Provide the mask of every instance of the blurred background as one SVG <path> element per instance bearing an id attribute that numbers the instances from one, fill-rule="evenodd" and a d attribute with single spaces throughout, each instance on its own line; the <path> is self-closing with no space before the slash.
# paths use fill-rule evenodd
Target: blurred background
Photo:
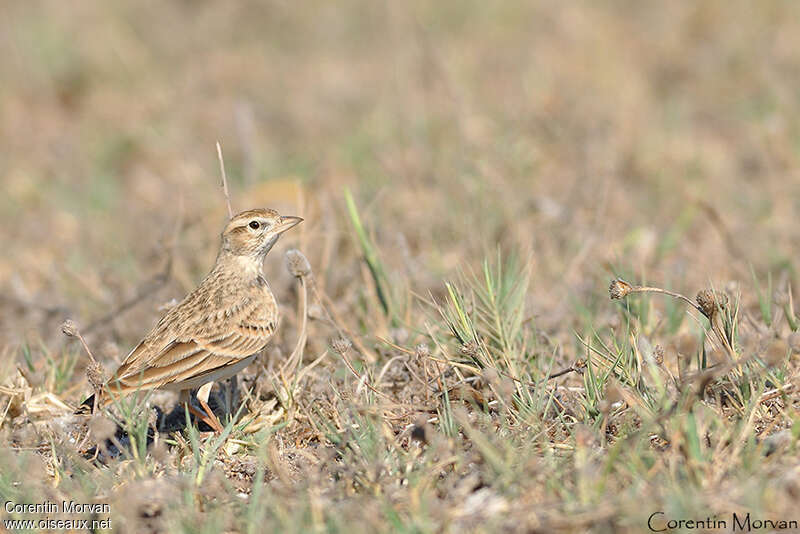
<path id="1" fill-rule="evenodd" d="M 120 532 L 327 531 L 408 531 L 642 532 L 651 512 L 663 509 L 671 519 L 699 518 L 741 509 L 769 519 L 796 519 L 798 409 L 797 254 L 800 244 L 800 6 L 797 2 L 473 1 L 340 2 L 91 0 L 75 1 L 0 2 L 0 452 L 0 500 L 110 502 Z M 222 144 L 234 211 L 264 206 L 306 219 L 267 256 L 264 270 L 282 306 L 281 326 L 262 358 L 239 374 L 243 423 L 225 440 L 198 441 L 191 428 L 168 434 L 145 454 L 97 466 L 80 455 L 95 442 L 101 446 L 117 426 L 70 415 L 89 390 L 84 352 L 60 333 L 63 319 L 75 319 L 105 370 L 110 373 L 166 309 L 195 287 L 214 262 L 227 214 L 215 144 Z M 609 302 L 609 280 L 618 276 L 689 295 L 710 287 L 724 290 L 730 302 L 723 335 L 711 333 L 697 311 L 660 295 Z M 307 332 L 300 327 L 302 293 L 286 269 L 284 252 L 295 247 L 306 253 L 313 270 Z M 286 379 L 281 368 L 303 334 L 307 334 L 302 370 Z M 125 428 L 145 447 L 149 420 L 132 412 L 124 417 Z M 715 350 L 714 339 L 730 341 L 739 352 Z M 734 354 L 740 364 L 711 369 Z M 155 394 L 153 404 L 169 409 L 166 397 Z"/>
<path id="2" fill-rule="evenodd" d="M 371 291 L 343 200 L 349 188 L 398 294 L 436 295 L 459 269 L 471 269 L 498 248 L 524 258 L 534 275 L 529 300 L 540 329 L 567 339 L 583 311 L 605 306 L 607 280 L 617 273 L 691 293 L 710 282 L 727 288 L 772 274 L 775 287 L 795 279 L 800 210 L 798 91 L 800 84 L 800 19 L 794 2 L 576 2 L 309 2 L 79 2 L 3 2 L 0 19 L 0 338 L 7 346 L 50 344 L 59 339 L 58 324 L 69 315 L 100 339 L 118 342 L 125 353 L 158 315 L 158 307 L 190 290 L 212 264 L 225 215 L 215 143 L 222 142 L 235 210 L 265 205 L 307 217 L 302 232 L 286 237 L 265 267 L 285 303 L 292 288 L 281 257 L 286 247 L 299 245 L 309 257 L 319 282 L 354 323 L 369 312 L 357 306 L 362 294 Z M 407 322 L 423 328 L 411 309 Z"/>

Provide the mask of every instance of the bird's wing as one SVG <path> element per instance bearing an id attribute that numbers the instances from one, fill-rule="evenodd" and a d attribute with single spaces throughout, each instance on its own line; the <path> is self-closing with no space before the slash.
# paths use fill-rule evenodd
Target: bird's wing
<path id="1" fill-rule="evenodd" d="M 168 313 L 153 330 L 128 356 L 120 366 L 110 384 L 112 388 L 120 391 L 155 388 L 189 379 L 235 363 L 259 351 L 265 346 L 275 330 L 277 319 L 277 308 L 262 298 L 244 297 L 235 304 L 203 316 L 191 315 L 194 320 L 180 322 L 180 310 Z"/>

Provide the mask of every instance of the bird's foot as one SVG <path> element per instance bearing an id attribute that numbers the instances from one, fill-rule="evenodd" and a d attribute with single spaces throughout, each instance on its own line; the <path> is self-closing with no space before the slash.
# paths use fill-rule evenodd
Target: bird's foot
<path id="1" fill-rule="evenodd" d="M 207 403 L 199 399 L 204 411 L 201 411 L 192 406 L 191 402 L 187 402 L 186 405 L 189 412 L 191 414 L 198 420 L 203 422 L 211 428 L 214 435 L 219 436 L 223 430 L 223 426 L 217 417 L 210 408 Z"/>
<path id="2" fill-rule="evenodd" d="M 213 412 L 210 408 L 208 404 L 202 399 L 198 399 L 198 400 L 206 413 L 202 420 L 211 427 L 215 435 L 218 436 L 222 434 L 224 428 L 219 419 Z"/>

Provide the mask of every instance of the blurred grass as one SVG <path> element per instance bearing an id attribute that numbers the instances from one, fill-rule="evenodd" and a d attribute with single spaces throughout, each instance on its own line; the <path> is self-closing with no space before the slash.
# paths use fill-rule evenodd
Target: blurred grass
<path id="1" fill-rule="evenodd" d="M 110 502 L 116 530 L 135 532 L 307 531 L 642 531 L 654 510 L 676 519 L 751 511 L 756 517 L 796 519 L 799 343 L 792 308 L 797 300 L 800 192 L 799 163 L 800 8 L 790 2 L 631 3 L 421 2 L 386 4 L 349 0 L 335 4 L 98 2 L 71 4 L 41 0 L 0 6 L 0 300 L 0 440 L 0 499 L 21 502 L 64 499 Z M 235 210 L 264 205 L 305 217 L 305 223 L 276 246 L 264 268 L 284 311 L 280 330 L 261 361 L 242 374 L 245 419 L 264 431 L 231 424 L 224 440 L 205 439 L 192 428 L 161 436 L 164 446 L 144 453 L 149 412 L 123 411 L 118 420 L 134 436 L 135 452 L 98 467 L 75 452 L 87 433 L 67 415 L 86 393 L 84 356 L 62 338 L 58 326 L 68 316 L 87 326 L 141 293 L 142 301 L 86 336 L 107 369 L 120 360 L 162 313 L 162 306 L 190 290 L 212 262 L 225 213 L 214 146 L 223 143 Z M 315 292 L 305 366 L 326 352 L 333 338 L 353 335 L 352 370 L 332 351 L 298 381 L 299 394 L 284 403 L 275 369 L 293 349 L 298 333 L 295 286 L 280 257 L 288 247 L 300 247 L 313 265 Z M 705 320 L 679 302 L 635 294 L 618 304 L 606 299 L 609 277 L 663 286 L 690 296 L 712 286 L 732 299 L 722 322 L 740 359 L 731 367 Z M 146 283 L 173 255 L 168 283 L 149 292 Z"/>

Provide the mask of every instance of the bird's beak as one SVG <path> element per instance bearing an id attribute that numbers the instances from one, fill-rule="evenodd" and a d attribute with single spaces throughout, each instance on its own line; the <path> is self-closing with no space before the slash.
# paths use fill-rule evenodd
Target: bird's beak
<path id="1" fill-rule="evenodd" d="M 280 221 L 275 229 L 275 232 L 280 234 L 292 228 L 298 224 L 303 221 L 303 218 L 295 216 L 281 216 Z"/>

